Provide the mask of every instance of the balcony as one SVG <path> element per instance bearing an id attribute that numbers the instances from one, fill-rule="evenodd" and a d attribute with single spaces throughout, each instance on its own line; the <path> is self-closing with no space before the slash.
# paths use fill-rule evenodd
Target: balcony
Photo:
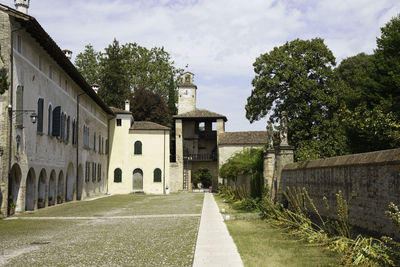
<path id="1" fill-rule="evenodd" d="M 211 154 L 186 154 L 184 155 L 184 159 L 190 161 L 217 161 L 217 155 L 213 153 Z"/>
<path id="2" fill-rule="evenodd" d="M 217 132 L 215 131 L 201 131 L 197 132 L 197 133 L 200 139 L 212 140 L 216 140 L 217 138 Z"/>

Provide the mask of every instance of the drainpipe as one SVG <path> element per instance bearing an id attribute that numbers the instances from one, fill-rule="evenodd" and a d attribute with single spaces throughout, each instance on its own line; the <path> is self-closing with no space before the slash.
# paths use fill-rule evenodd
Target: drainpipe
<path id="1" fill-rule="evenodd" d="M 79 121 L 80 117 L 79 106 L 79 100 L 82 95 L 86 94 L 85 92 L 78 95 L 77 96 L 77 118 L 75 130 L 76 130 L 76 200 L 78 196 L 78 193 L 79 175 L 79 170 Z M 83 184 L 82 186 L 82 192 L 83 190 Z M 68 184 L 67 185 L 68 187 Z"/>
<path id="2" fill-rule="evenodd" d="M 164 137 L 163 135 L 164 141 L 164 153 L 163 168 L 163 194 L 166 194 L 165 181 L 165 160 L 166 156 L 165 155 L 166 151 L 165 146 L 166 142 L 165 144 L 165 130 L 163 130 Z"/>
<path id="3" fill-rule="evenodd" d="M 106 190 L 106 194 L 109 194 L 109 171 L 110 153 L 110 148 L 109 150 L 110 144 L 110 122 L 114 117 L 108 119 L 107 124 L 108 129 L 107 130 L 107 135 L 108 145 L 106 149 L 107 151 L 107 181 L 106 186 L 107 184 Z"/>

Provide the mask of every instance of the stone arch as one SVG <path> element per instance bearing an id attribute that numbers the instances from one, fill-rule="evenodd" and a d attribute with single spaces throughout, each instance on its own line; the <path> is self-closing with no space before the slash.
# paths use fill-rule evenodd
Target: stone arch
<path id="1" fill-rule="evenodd" d="M 14 205 L 18 205 L 18 199 L 20 191 L 21 178 L 22 176 L 20 167 L 18 164 L 14 164 L 12 168 L 11 167 L 10 177 L 8 183 L 8 214 L 10 214 L 10 208 L 12 204 L 15 207 L 12 208 L 15 213 L 16 208 L 21 209 L 21 207 L 15 206 Z"/>
<path id="2" fill-rule="evenodd" d="M 75 178 L 74 167 L 72 163 L 71 162 L 68 166 L 66 178 L 66 196 L 65 194 L 66 200 L 67 202 L 72 201 L 74 197 L 74 192 Z"/>
<path id="3" fill-rule="evenodd" d="M 28 211 L 33 211 L 35 207 L 35 202 L 36 182 L 36 176 L 35 172 L 33 168 L 31 168 L 28 173 L 26 181 L 26 185 L 25 204 L 25 210 Z"/>
<path id="4" fill-rule="evenodd" d="M 83 185 L 84 178 L 83 175 L 83 168 L 81 164 L 79 164 L 78 171 L 78 176 L 77 193 L 77 200 L 81 200 L 82 199 Z"/>
<path id="5" fill-rule="evenodd" d="M 52 170 L 50 176 L 49 182 L 48 199 L 48 205 L 50 206 L 55 204 L 56 194 L 56 174 L 55 170 Z"/>
<path id="6" fill-rule="evenodd" d="M 138 168 L 133 171 L 132 186 L 132 190 L 135 191 L 143 191 L 143 171 L 139 168 Z"/>
<path id="7" fill-rule="evenodd" d="M 64 175 L 62 169 L 59 174 L 58 179 L 57 196 L 57 203 L 60 204 L 63 202 L 64 196 Z"/>
<path id="8" fill-rule="evenodd" d="M 46 187 L 47 177 L 46 170 L 44 169 L 42 169 L 39 176 L 38 183 L 38 199 L 37 197 L 38 204 L 38 208 L 42 208 L 45 207 L 46 199 Z"/>

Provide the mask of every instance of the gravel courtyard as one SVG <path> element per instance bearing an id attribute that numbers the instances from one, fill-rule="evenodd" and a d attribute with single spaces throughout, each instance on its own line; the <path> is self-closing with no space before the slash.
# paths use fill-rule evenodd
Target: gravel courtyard
<path id="1" fill-rule="evenodd" d="M 182 193 L 165 196 L 126 195 L 113 196 L 90 201 L 69 203 L 21 215 L 16 218 L 4 220 L 0 220 L 0 266 L 191 266 L 193 259 L 204 194 Z"/>

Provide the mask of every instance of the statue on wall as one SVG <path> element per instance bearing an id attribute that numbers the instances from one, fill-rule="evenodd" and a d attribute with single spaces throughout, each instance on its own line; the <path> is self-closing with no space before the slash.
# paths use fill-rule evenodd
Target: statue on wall
<path id="1" fill-rule="evenodd" d="M 268 149 L 272 149 L 273 148 L 273 144 L 274 134 L 272 123 L 271 121 L 268 121 L 267 128 L 266 126 L 267 134 L 267 141 Z"/>
<path id="2" fill-rule="evenodd" d="M 281 116 L 280 129 L 280 145 L 283 146 L 288 146 L 288 129 L 287 125 L 288 121 L 287 116 L 287 112 L 283 111 Z"/>

